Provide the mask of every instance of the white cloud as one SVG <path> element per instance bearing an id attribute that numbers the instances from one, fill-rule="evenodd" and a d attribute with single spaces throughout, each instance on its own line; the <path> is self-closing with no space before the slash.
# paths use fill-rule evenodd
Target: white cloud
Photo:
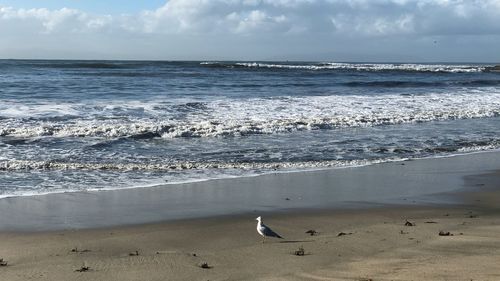
<path id="1" fill-rule="evenodd" d="M 5 25 L 11 23 L 14 29 L 17 21 L 31 22 L 32 28 L 38 28 L 37 32 L 83 32 L 113 29 L 147 33 L 173 34 L 178 33 L 243 33 L 276 32 L 285 33 L 291 30 L 307 32 L 319 31 L 350 34 L 354 36 L 363 35 L 381 36 L 414 33 L 443 35 L 460 33 L 461 28 L 468 34 L 472 29 L 477 33 L 493 33 L 500 32 L 500 0 L 473 1 L 469 0 L 421 0 L 417 1 L 405 0 L 282 0 L 171 0 L 157 10 L 145 11 L 134 16 L 116 15 L 91 15 L 79 10 L 64 8 L 58 10 L 38 9 L 17 9 L 6 7 L 0 7 L 0 23 Z"/>
<path id="2" fill-rule="evenodd" d="M 74 9 L 65 8 L 54 10 L 49 10 L 44 8 L 32 9 L 16 9 L 9 7 L 0 7 L 0 24 L 8 27 L 14 30 L 20 26 L 24 26 L 24 29 L 30 28 L 27 30 L 21 30 L 24 31 L 38 33 L 74 32 L 85 32 L 92 31 L 96 29 L 102 29 L 107 25 L 112 25 L 113 21 L 113 17 L 109 15 L 90 15 L 82 11 Z"/>
<path id="3" fill-rule="evenodd" d="M 311 40 L 337 46 L 339 42 L 354 41 L 358 44 L 363 41 L 384 40 L 391 38 L 409 38 L 444 37 L 457 38 L 465 36 L 500 36 L 500 0 L 168 0 L 164 5 L 154 10 L 148 10 L 132 15 L 98 15 L 79 10 L 67 8 L 57 9 L 18 9 L 0 6 L 0 38 L 6 38 L 10 40 L 0 40 L 0 49 L 13 49 L 12 44 L 29 44 L 31 37 L 38 36 L 46 41 L 49 48 L 51 37 L 55 44 L 61 44 L 61 39 L 75 40 L 83 35 L 104 38 L 110 41 L 107 48 L 112 49 L 126 48 L 121 45 L 113 45 L 112 41 L 125 38 L 144 38 L 145 42 L 139 43 L 152 45 L 166 42 L 170 45 L 178 44 L 179 53 L 183 50 L 181 39 L 195 42 L 194 38 L 210 38 L 215 42 L 231 41 L 231 44 L 248 44 L 237 42 L 244 37 L 251 42 L 262 42 L 258 39 L 266 38 L 267 45 L 275 46 L 287 39 L 306 46 L 310 44 Z"/>
<path id="4" fill-rule="evenodd" d="M 447 24 L 448 29 L 443 29 L 440 23 L 453 20 L 455 27 L 473 26 L 478 33 L 487 33 L 500 30 L 496 19 L 500 17 L 499 1 L 489 0 L 482 1 L 456 0 L 422 0 L 418 1 L 404 0 L 248 0 L 170 0 L 162 7 L 156 10 L 143 13 L 141 19 L 144 23 L 145 31 L 162 33 L 189 32 L 226 32 L 241 33 L 270 31 L 276 31 L 284 33 L 291 30 L 301 30 L 308 32 L 324 31 L 335 33 L 346 33 L 354 35 L 372 35 L 377 36 L 416 33 L 446 35 L 447 31 L 456 35 L 456 29 Z"/>

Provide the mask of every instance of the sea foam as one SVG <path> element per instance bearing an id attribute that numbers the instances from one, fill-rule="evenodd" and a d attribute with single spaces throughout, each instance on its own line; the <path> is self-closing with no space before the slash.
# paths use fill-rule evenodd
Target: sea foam
<path id="1" fill-rule="evenodd" d="M 314 70 L 342 70 L 365 71 L 399 71 L 422 72 L 442 72 L 459 73 L 482 72 L 492 66 L 480 65 L 460 65 L 438 64 L 410 64 L 406 63 L 400 64 L 374 63 L 309 63 L 305 64 L 293 63 L 289 63 L 285 64 L 281 63 L 249 62 L 225 63 L 217 62 L 202 62 L 201 65 L 210 67 L 243 68 L 256 68 L 279 69 L 291 69 Z"/>
<path id="2" fill-rule="evenodd" d="M 179 118 L 179 103 L 168 106 L 154 107 L 162 101 L 124 104 L 116 108 L 108 106 L 96 112 L 88 111 L 89 106 L 75 105 L 57 105 L 55 109 L 64 108 L 64 112 L 70 112 L 79 117 L 68 120 L 62 119 L 51 120 L 35 112 L 32 117 L 18 118 L 9 118 L 10 109 L 0 109 L 0 116 L 4 116 L 0 132 L 0 136 L 29 137 L 51 136 L 56 137 L 97 137 L 112 138 L 119 137 L 148 138 L 161 137 L 165 138 L 216 137 L 228 137 L 262 134 L 273 134 L 309 130 L 326 130 L 340 128 L 388 125 L 446 120 L 495 117 L 500 116 L 500 91 L 495 88 L 484 88 L 480 90 L 465 90 L 448 93 L 431 93 L 423 95 L 399 95 L 391 94 L 371 96 L 354 95 L 234 99 L 216 99 L 208 101 L 186 113 L 185 109 Z M 131 112 L 140 111 L 142 115 L 121 117 L 123 111 Z M 43 105 L 42 113 L 50 112 L 49 105 Z M 26 111 L 28 115 L 37 110 L 34 106 Z"/>

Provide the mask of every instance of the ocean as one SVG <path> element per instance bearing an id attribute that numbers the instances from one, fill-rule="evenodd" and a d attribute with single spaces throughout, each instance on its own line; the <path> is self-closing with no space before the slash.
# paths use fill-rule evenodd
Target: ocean
<path id="1" fill-rule="evenodd" d="M 0 60 L 0 197 L 19 196 L 75 191 L 116 189 L 162 185 L 219 178 L 253 176 L 258 174 L 357 166 L 427 157 L 438 157 L 500 149 L 500 73 L 489 70 L 494 65 L 480 64 L 394 64 L 314 62 L 215 62 Z"/>

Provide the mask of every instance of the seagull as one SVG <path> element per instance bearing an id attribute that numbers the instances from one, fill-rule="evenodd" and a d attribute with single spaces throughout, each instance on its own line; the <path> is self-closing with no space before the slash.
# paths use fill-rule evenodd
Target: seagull
<path id="1" fill-rule="evenodd" d="M 280 235 L 276 233 L 270 228 L 264 224 L 263 225 L 262 220 L 260 216 L 255 219 L 258 221 L 257 226 L 257 231 L 263 238 L 262 243 L 264 243 L 266 237 L 273 237 L 283 239 Z"/>

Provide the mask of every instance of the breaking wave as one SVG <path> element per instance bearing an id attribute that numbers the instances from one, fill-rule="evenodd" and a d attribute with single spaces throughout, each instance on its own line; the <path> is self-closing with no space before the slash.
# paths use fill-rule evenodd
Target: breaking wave
<path id="1" fill-rule="evenodd" d="M 201 103 L 189 103 L 175 104 L 168 107 L 157 107 L 152 104 L 126 104 L 116 109 L 108 109 L 98 112 L 88 112 L 89 107 L 78 106 L 80 118 L 63 121 L 56 119 L 47 119 L 45 115 L 39 117 L 29 117 L 29 122 L 15 114 L 13 118 L 5 119 L 0 127 L 0 136 L 23 137 L 38 137 L 42 136 L 63 137 L 103 137 L 107 138 L 128 137 L 137 139 L 156 138 L 230 137 L 251 135 L 283 133 L 311 130 L 327 130 L 340 128 L 403 124 L 445 120 L 467 119 L 496 117 L 500 116 L 500 93 L 493 88 L 488 91 L 481 91 L 461 93 L 414 95 L 349 96 L 324 96 L 239 99 L 231 100 L 214 100 Z M 122 118 L 123 110 L 130 112 L 139 111 L 144 115 Z M 69 110 L 74 114 L 78 109 L 65 109 L 64 114 Z M 11 113 L 12 109 L 7 107 L 7 112 Z M 47 112 L 48 108 L 43 108 L 43 113 Z M 27 107 L 25 112 L 32 112 Z M 0 117 L 3 112 L 0 107 Z"/>
<path id="2" fill-rule="evenodd" d="M 196 62 L 2 60 L 0 66 L 5 74 L 0 78 L 0 196 L 20 195 L 111 188 L 123 188 L 203 180 L 216 178 L 249 176 L 268 173 L 360 166 L 398 160 L 452 155 L 500 148 L 498 125 L 500 118 L 500 76 L 496 74 L 498 67 L 481 64 L 439 64 L 259 62 Z"/>
<path id="3" fill-rule="evenodd" d="M 162 171 L 223 169 L 260 170 L 277 170 L 315 168 L 323 168 L 359 166 L 380 163 L 390 161 L 397 161 L 403 159 L 393 158 L 391 159 L 359 160 L 343 160 L 321 161 L 283 162 L 271 162 L 261 163 L 257 162 L 247 163 L 225 163 L 195 162 L 173 163 L 154 163 L 156 164 L 145 163 L 74 163 L 51 161 L 40 161 L 18 160 L 0 161 L 0 171 L 35 170 L 84 170 L 117 171 Z"/>
<path id="4" fill-rule="evenodd" d="M 209 161 L 167 161 L 163 162 L 151 161 L 134 163 L 128 162 L 123 163 L 119 162 L 73 162 L 61 160 L 0 160 L 0 171 L 31 171 L 64 170 L 109 171 L 116 171 L 120 172 L 133 171 L 154 171 L 158 172 L 203 170 L 226 170 L 259 171 L 292 170 L 334 168 L 361 166 L 393 161 L 399 161 L 417 157 L 426 157 L 431 155 L 475 152 L 488 150 L 492 150 L 500 148 L 500 139 L 495 138 L 487 140 L 467 141 L 459 141 L 445 145 L 439 145 L 431 147 L 427 146 L 404 147 L 400 146 L 373 147 L 365 148 L 367 155 L 375 153 L 380 153 L 387 156 L 382 158 L 364 159 L 339 159 L 331 160 L 325 159 L 321 160 L 275 161 Z"/>

